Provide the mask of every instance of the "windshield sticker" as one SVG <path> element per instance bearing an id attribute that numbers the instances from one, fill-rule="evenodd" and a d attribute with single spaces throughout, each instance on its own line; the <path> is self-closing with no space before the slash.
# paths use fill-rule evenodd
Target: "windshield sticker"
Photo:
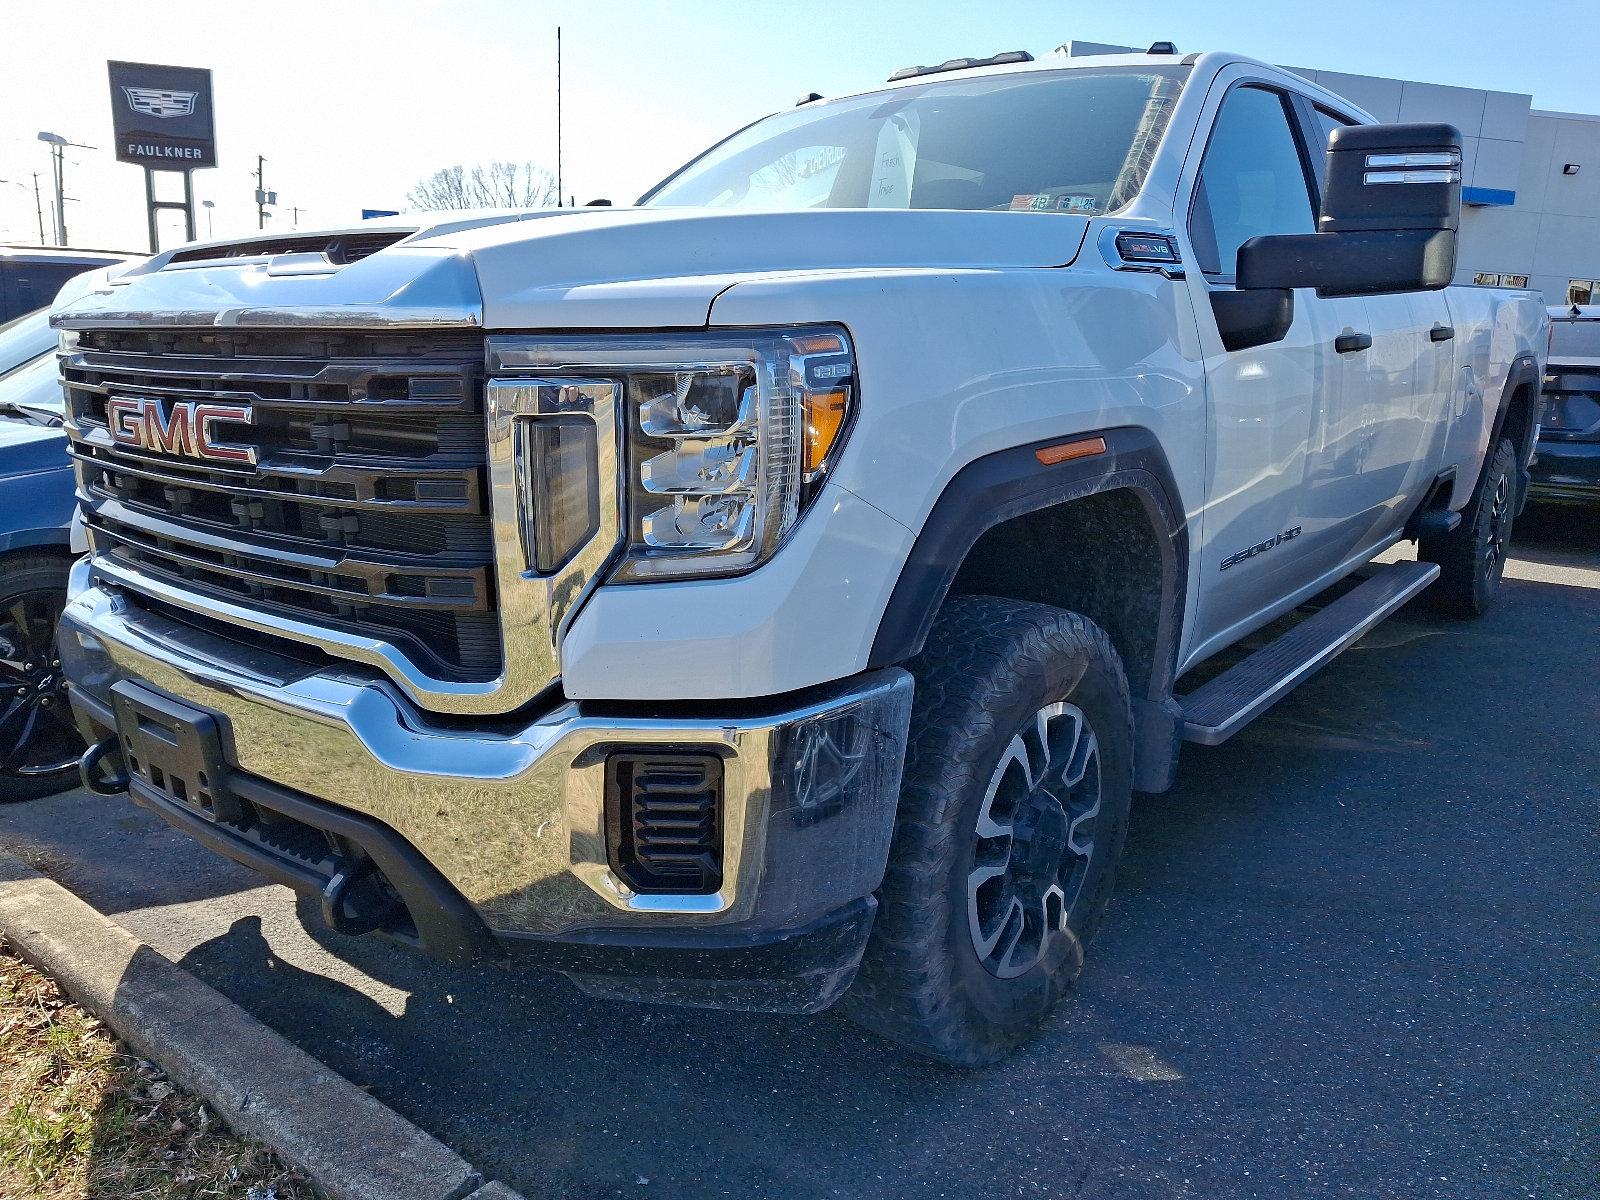
<path id="1" fill-rule="evenodd" d="M 1077 193 L 1058 194 L 1053 192 L 1014 194 L 1009 205 L 1011 211 L 1061 212 L 1079 215 L 1097 215 L 1101 210 L 1098 200 L 1092 195 Z"/>
<path id="2" fill-rule="evenodd" d="M 1011 211 L 1050 211 L 1052 207 L 1052 199 L 1048 193 L 1013 195 L 1010 205 Z"/>
<path id="3" fill-rule="evenodd" d="M 911 184 L 915 168 L 917 142 L 920 129 L 920 115 L 913 113 L 896 113 L 885 120 L 879 131 L 867 201 L 868 208 L 907 209 L 910 205 Z"/>

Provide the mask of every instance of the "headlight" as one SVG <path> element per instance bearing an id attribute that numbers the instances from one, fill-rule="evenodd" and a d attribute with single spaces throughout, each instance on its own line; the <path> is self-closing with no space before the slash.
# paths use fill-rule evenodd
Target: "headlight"
<path id="1" fill-rule="evenodd" d="M 818 489 L 846 433 L 854 401 L 855 367 L 848 335 L 837 327 L 811 327 L 669 335 L 555 337 L 534 342 L 519 361 L 541 373 L 612 379 L 622 386 L 626 551 L 614 578 L 636 581 L 734 574 L 757 566 L 773 553 Z M 564 506 L 588 516 L 587 499 Z"/>

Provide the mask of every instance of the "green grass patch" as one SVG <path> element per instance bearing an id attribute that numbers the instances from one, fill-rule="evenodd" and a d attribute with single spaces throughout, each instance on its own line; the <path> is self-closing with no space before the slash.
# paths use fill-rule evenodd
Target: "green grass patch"
<path id="1" fill-rule="evenodd" d="M 234 1135 L 200 1100 L 177 1088 L 157 1067 L 128 1053 L 95 1016 L 71 1003 L 51 981 L 0 946 L 0 1197 L 45 1200 L 196 1200 L 226 1197 L 241 1200 L 321 1200 L 319 1191 L 262 1145 Z"/>

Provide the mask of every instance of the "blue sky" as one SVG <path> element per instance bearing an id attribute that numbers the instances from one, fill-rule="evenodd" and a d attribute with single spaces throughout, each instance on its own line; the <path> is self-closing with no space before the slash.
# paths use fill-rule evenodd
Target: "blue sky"
<path id="1" fill-rule="evenodd" d="M 298 204 L 301 228 L 347 222 L 363 207 L 397 207 L 411 183 L 441 165 L 505 158 L 554 164 L 554 27 L 564 27 L 565 181 L 580 201 L 599 196 L 625 201 L 725 132 L 813 90 L 829 95 L 866 88 L 903 65 L 1016 48 L 1042 55 L 1067 39 L 1137 44 L 1172 39 L 1182 51 L 1228 48 L 1286 64 L 1531 93 L 1537 108 L 1600 113 L 1600 15 L 1593 0 L 1346 0 L 1331 7 L 1249 0 L 1114 0 L 1093 4 L 1064 0 L 922 0 L 918 3 L 824 0 L 452 0 L 276 0 L 271 4 L 185 0 L 0 0 L 0 28 L 56 30 L 51 40 L 7 40 L 0 66 L 0 178 L 25 185 L 0 184 L 0 242 L 36 237 L 31 172 L 48 170 L 41 128 L 103 149 L 72 151 L 68 172 L 70 226 L 75 244 L 141 247 L 144 241 L 141 172 L 111 161 L 106 58 L 211 66 L 215 75 L 221 167 L 195 174 L 197 196 L 213 199 L 217 236 L 255 231 L 251 172 L 260 153 L 283 204 L 274 227 L 289 228 Z"/>

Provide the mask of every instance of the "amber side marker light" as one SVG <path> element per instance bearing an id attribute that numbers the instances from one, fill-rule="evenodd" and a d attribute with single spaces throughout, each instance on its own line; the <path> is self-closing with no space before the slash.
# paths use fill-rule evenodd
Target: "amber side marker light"
<path id="1" fill-rule="evenodd" d="M 810 476 L 821 470 L 843 426 L 848 406 L 848 395 L 842 391 L 808 394 L 804 400 L 804 454 L 806 475 Z"/>
<path id="2" fill-rule="evenodd" d="M 1035 451 L 1035 457 L 1043 465 L 1050 466 L 1077 459 L 1094 456 L 1104 453 L 1107 448 L 1106 440 L 1100 436 L 1086 439 L 1058 444 Z"/>

